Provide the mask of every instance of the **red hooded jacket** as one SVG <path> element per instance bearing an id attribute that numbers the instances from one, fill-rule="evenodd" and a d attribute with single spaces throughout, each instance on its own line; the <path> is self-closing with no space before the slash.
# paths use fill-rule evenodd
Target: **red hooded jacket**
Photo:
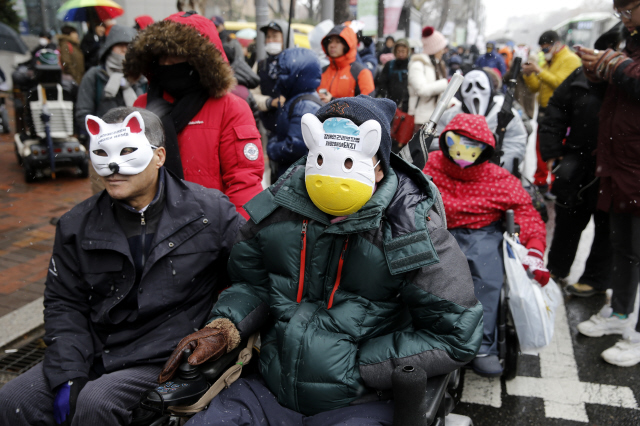
<path id="1" fill-rule="evenodd" d="M 170 16 L 163 21 L 148 26 L 132 44 L 127 58 L 129 74 L 149 73 L 151 60 L 161 54 L 189 56 L 189 61 L 200 73 L 202 83 L 213 94 L 191 121 L 178 135 L 178 141 L 185 180 L 197 183 L 209 188 L 217 189 L 226 194 L 244 218 L 249 218 L 242 206 L 261 191 L 264 166 L 261 138 L 251 111 L 247 103 L 235 95 L 228 93 L 233 81 L 233 72 L 228 64 L 217 30 L 211 21 L 199 15 L 180 12 Z M 147 94 L 139 97 L 134 106 L 146 108 Z M 199 34 L 193 34 L 180 28 L 188 26 L 195 28 Z M 166 92 L 164 98 L 171 102 L 172 98 Z"/>
<path id="2" fill-rule="evenodd" d="M 520 240 L 528 248 L 534 248 L 544 253 L 546 246 L 546 227 L 539 214 L 534 208 L 529 195 L 523 188 L 520 181 L 506 170 L 488 161 L 494 153 L 495 141 L 483 116 L 467 114 L 458 114 L 445 128 L 440 136 L 441 150 L 429 154 L 429 158 L 423 172 L 431 177 L 442 194 L 449 229 L 458 228 L 479 229 L 503 219 L 506 211 L 510 209 L 514 210 L 515 222 L 521 226 Z M 463 169 L 450 158 L 445 140 L 449 131 L 489 145 L 478 158 L 481 162 Z"/>
<path id="3" fill-rule="evenodd" d="M 333 99 L 345 97 L 353 97 L 359 94 L 368 95 L 374 91 L 375 87 L 372 73 L 364 66 L 356 62 L 358 42 L 356 34 L 350 27 L 342 25 L 338 25 L 331 30 L 322 40 L 322 46 L 325 53 L 330 61 L 330 65 L 323 71 L 321 82 L 317 90 L 325 89 L 331 94 Z M 339 36 L 346 42 L 348 49 L 345 54 L 337 58 L 330 58 L 327 51 L 328 39 L 335 35 Z M 356 94 L 356 84 L 360 92 Z"/>

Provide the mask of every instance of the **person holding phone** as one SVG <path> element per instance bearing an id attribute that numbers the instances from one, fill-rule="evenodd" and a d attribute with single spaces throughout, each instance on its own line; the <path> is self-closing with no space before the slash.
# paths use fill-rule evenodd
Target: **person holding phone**
<path id="1" fill-rule="evenodd" d="M 599 122 L 596 175 L 600 177 L 600 188 L 597 208 L 609 213 L 610 237 L 612 249 L 612 265 L 611 284 L 613 291 L 610 305 L 606 305 L 588 320 L 577 325 L 580 333 L 592 337 L 597 337 L 607 334 L 621 334 L 623 339 L 601 354 L 605 361 L 614 365 L 628 367 L 640 363 L 640 326 L 634 313 L 634 306 L 638 285 L 638 267 L 640 263 L 640 167 L 640 120 L 640 47 L 640 0 L 613 0 L 615 15 L 620 18 L 625 28 L 626 46 L 623 51 L 580 48 L 578 52 L 583 61 L 586 77 L 593 82 L 603 82 L 608 84 L 600 111 Z"/>

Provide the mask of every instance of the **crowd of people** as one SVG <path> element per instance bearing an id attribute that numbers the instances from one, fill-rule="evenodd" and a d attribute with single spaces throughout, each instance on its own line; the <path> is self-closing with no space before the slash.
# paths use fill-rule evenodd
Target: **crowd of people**
<path id="1" fill-rule="evenodd" d="M 594 48 L 566 46 L 554 30 L 541 34 L 538 49 L 487 42 L 483 55 L 476 46 L 453 46 L 433 27 L 423 28 L 421 49 L 409 40 L 387 37 L 376 52 L 374 40 L 361 34 L 356 21 L 334 25 L 321 40 L 322 54 L 292 45 L 293 35 L 286 22 L 275 20 L 263 27 L 267 58 L 246 62 L 252 51 L 225 28 L 221 16 L 208 19 L 193 12 L 178 12 L 159 22 L 137 19 L 135 28 L 96 24 L 80 43 L 77 31 L 68 26 L 58 38 L 61 67 L 80 87 L 75 110 L 77 127 L 87 135 L 95 194 L 59 219 L 45 292 L 46 360 L 0 389 L 0 424 L 129 424 L 133 405 L 145 390 L 171 381 L 182 361 L 197 365 L 232 351 L 254 333 L 261 333 L 260 374 L 237 380 L 187 425 L 238 423 L 303 424 L 392 424 L 394 406 L 384 401 L 353 402 L 391 388 L 394 367 L 410 365 L 423 369 L 429 378 L 468 365 L 479 375 L 495 378 L 504 372 L 498 349 L 498 307 L 503 281 L 503 226 L 506 212 L 512 209 L 526 253 L 520 260 L 535 285 L 545 286 L 553 278 L 571 295 L 586 298 L 613 288 L 611 301 L 577 329 L 587 337 L 620 334 L 624 338 L 601 354 L 611 365 L 630 366 L 640 363 L 640 324 L 634 311 L 640 264 L 639 124 L 633 113 L 640 108 L 640 12 L 634 0 L 613 0 L 620 24 L 601 36 Z M 454 73 L 465 77 L 460 89 L 437 124 L 437 135 L 423 170 L 395 155 L 410 138 L 422 131 Z M 595 236 L 584 273 L 576 284 L 565 283 L 583 231 L 593 216 Z M 537 119 L 535 189 L 523 184 L 522 171 L 533 119 Z M 535 197 L 541 193 L 555 205 L 556 222 L 546 265 L 547 234 Z M 52 40 L 43 34 L 38 49 L 53 49 Z M 271 185 L 263 190 L 265 163 L 269 164 Z"/>

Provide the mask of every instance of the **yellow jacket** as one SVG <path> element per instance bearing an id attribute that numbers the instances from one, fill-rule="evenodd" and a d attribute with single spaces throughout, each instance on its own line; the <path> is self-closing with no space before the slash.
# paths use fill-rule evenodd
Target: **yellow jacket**
<path id="1" fill-rule="evenodd" d="M 541 68 L 541 72 L 537 74 L 524 75 L 524 81 L 531 92 L 538 93 L 538 100 L 541 107 L 545 109 L 555 89 L 577 68 L 581 66 L 581 60 L 578 56 L 565 46 L 559 52 L 555 54 L 550 64 L 545 63 Z"/>

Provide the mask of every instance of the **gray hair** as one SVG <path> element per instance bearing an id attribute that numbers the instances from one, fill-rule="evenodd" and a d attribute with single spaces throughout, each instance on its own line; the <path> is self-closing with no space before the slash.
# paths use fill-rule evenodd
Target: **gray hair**
<path id="1" fill-rule="evenodd" d="M 140 113 L 144 122 L 145 128 L 145 135 L 151 144 L 157 147 L 165 147 L 165 137 L 163 124 L 157 115 L 145 109 L 133 107 L 117 107 L 108 111 L 103 115 L 102 120 L 106 123 L 110 124 L 123 122 L 123 121 L 127 116 L 136 111 Z"/>

